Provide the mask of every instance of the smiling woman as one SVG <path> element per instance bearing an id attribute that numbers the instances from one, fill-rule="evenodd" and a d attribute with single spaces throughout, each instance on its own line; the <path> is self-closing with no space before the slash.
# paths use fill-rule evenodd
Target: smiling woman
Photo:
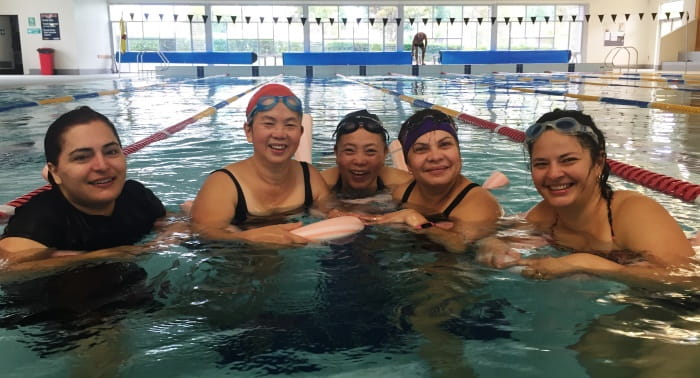
<path id="1" fill-rule="evenodd" d="M 90 251 L 101 250 L 135 243 L 151 230 L 157 218 L 165 216 L 165 210 L 161 202 L 152 192 L 136 181 L 126 180 L 126 162 L 118 135 L 113 124 L 103 115 L 84 105 L 61 116 L 48 127 L 44 141 L 45 152 L 52 189 L 41 193 L 19 208 L 9 222 L 0 241 L 0 251 L 8 264 L 38 260 L 65 253 L 60 251 Z"/>
<path id="2" fill-rule="evenodd" d="M 456 126 L 452 117 L 433 109 L 424 109 L 415 113 L 402 124 L 398 138 L 401 143 L 406 163 L 414 178 L 411 182 L 400 185 L 393 192 L 394 199 L 398 200 L 406 209 L 376 217 L 366 219 L 371 222 L 384 223 L 404 223 L 419 232 L 424 233 L 432 240 L 444 246 L 448 251 L 458 253 L 465 252 L 469 244 L 491 233 L 501 212 L 498 202 L 488 191 L 461 174 L 462 164 Z M 449 224 L 449 228 L 432 226 Z"/>
<path id="3" fill-rule="evenodd" d="M 240 229 L 254 217 L 266 218 L 269 225 L 271 216 L 286 214 L 308 207 L 328 194 L 328 189 L 319 172 L 309 164 L 292 160 L 304 131 L 301 121 L 303 113 L 301 100 L 288 88 L 279 84 L 267 84 L 252 96 L 246 110 L 245 134 L 248 142 L 253 144 L 253 155 L 246 159 L 229 165 L 212 173 L 203 184 L 192 205 L 191 213 L 194 230 L 207 239 L 232 239 L 258 243 L 269 243 L 281 245 L 307 244 L 308 239 L 290 232 L 299 227 L 300 223 L 273 224 L 262 227 Z"/>

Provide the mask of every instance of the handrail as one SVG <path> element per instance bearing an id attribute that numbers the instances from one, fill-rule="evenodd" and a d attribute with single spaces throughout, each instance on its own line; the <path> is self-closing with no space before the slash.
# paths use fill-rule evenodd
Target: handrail
<path id="1" fill-rule="evenodd" d="M 615 59 L 619 53 L 623 50 L 627 53 L 627 72 L 630 72 L 630 65 L 631 55 L 630 50 L 634 52 L 635 56 L 635 64 L 634 62 L 635 70 L 638 65 L 638 60 L 639 54 L 637 49 L 633 46 L 617 46 L 609 51 L 606 55 L 604 61 L 604 65 L 606 68 L 609 64 L 614 72 L 615 66 Z M 623 66 L 619 66 L 620 70 L 622 74 Z M 612 53 L 612 57 L 609 63 L 608 59 Z"/>

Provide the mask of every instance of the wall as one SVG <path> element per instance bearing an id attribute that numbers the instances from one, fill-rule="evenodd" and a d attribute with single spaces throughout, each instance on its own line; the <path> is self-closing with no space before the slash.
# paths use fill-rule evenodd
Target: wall
<path id="1" fill-rule="evenodd" d="M 97 55 L 110 54 L 110 42 L 106 0 L 1 0 L 0 5 L 0 15 L 18 15 L 19 19 L 22 54 L 25 74 L 38 74 L 40 68 L 37 48 L 48 47 L 55 49 L 54 64 L 57 74 L 80 74 L 109 72 L 110 65 L 103 59 L 99 59 Z M 60 40 L 42 40 L 42 34 L 28 34 L 28 17 L 34 17 L 36 21 L 36 27 L 40 27 L 40 13 L 58 13 L 60 26 Z"/>
<path id="2" fill-rule="evenodd" d="M 659 57 L 660 63 L 667 62 L 673 62 L 681 60 L 686 60 L 685 53 L 690 50 L 691 52 L 696 43 L 695 36 L 696 38 L 697 20 L 695 20 L 690 22 L 685 26 L 678 29 L 662 37 L 661 36 Z M 679 57 L 679 53 L 683 53 L 683 57 Z"/>

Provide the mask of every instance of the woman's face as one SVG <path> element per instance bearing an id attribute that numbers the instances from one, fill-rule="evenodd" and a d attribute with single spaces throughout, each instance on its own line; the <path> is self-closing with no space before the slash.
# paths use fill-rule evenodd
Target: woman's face
<path id="1" fill-rule="evenodd" d="M 96 215 L 112 215 L 116 198 L 121 194 L 126 178 L 126 160 L 118 141 L 111 128 L 102 121 L 95 120 L 85 124 L 81 124 L 70 127 L 62 136 L 62 145 L 57 164 L 48 163 L 49 170 L 63 194 L 72 205 L 86 213 Z"/>
<path id="2" fill-rule="evenodd" d="M 377 187 L 377 177 L 384 166 L 387 151 L 385 142 L 382 134 L 372 133 L 361 127 L 354 132 L 339 136 L 336 148 L 336 160 L 343 189 L 355 191 L 376 191 Z"/>
<path id="3" fill-rule="evenodd" d="M 269 110 L 256 113 L 252 124 L 246 124 L 245 129 L 247 140 L 254 145 L 254 155 L 273 163 L 279 163 L 284 162 L 292 158 L 297 149 L 303 130 L 300 115 L 286 107 L 282 102 L 280 102 Z"/>
<path id="4" fill-rule="evenodd" d="M 545 201 L 556 208 L 590 200 L 594 195 L 599 194 L 598 180 L 602 172 L 602 164 L 591 161 L 590 151 L 584 148 L 576 136 L 562 134 L 553 130 L 547 130 L 532 144 L 531 157 L 531 174 L 534 185 Z"/>
<path id="5" fill-rule="evenodd" d="M 408 151 L 407 160 L 407 164 L 413 175 L 418 183 L 426 185 L 434 185 L 438 186 L 451 184 L 455 179 L 461 175 L 461 157 L 457 142 L 451 134 L 442 130 L 435 130 L 421 135 L 411 147 Z"/>

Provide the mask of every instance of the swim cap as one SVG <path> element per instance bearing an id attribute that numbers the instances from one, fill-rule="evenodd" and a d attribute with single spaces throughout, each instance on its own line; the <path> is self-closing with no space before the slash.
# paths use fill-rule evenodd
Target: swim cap
<path id="1" fill-rule="evenodd" d="M 298 107 L 290 108 L 288 102 L 284 102 L 290 110 L 297 112 L 302 116 L 301 105 L 301 100 L 287 87 L 282 84 L 267 84 L 261 87 L 250 99 L 246 109 L 246 118 L 249 123 L 252 119 L 253 114 L 260 106 L 259 102 L 262 97 L 269 96 L 293 97 L 299 105 Z M 276 105 L 277 101 L 273 104 Z"/>
<path id="2" fill-rule="evenodd" d="M 445 131 L 452 135 L 458 143 L 457 130 L 452 118 L 445 114 L 436 110 L 430 109 L 425 109 L 417 112 L 406 120 L 402 125 L 398 138 L 401 143 L 405 159 L 407 159 L 408 152 L 417 139 L 424 134 L 432 131 L 441 130 Z"/>

